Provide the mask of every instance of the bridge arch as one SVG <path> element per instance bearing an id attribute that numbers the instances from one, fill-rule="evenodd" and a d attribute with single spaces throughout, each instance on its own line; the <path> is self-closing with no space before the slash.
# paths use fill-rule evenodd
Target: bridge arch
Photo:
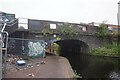
<path id="1" fill-rule="evenodd" d="M 64 56 L 65 55 L 76 55 L 84 53 L 89 53 L 90 49 L 90 48 L 87 43 L 84 42 L 80 40 L 76 39 L 62 39 L 64 40 L 60 40 L 53 42 L 56 43 L 60 46 L 60 50 L 61 54 L 59 54 Z"/>

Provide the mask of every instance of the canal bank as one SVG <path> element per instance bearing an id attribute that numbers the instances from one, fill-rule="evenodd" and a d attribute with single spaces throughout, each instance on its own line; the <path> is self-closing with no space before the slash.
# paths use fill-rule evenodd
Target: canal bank
<path id="1" fill-rule="evenodd" d="M 29 68 L 25 67 L 18 70 L 18 69 L 15 68 L 17 67 L 11 67 L 12 68 L 7 71 L 6 79 L 7 78 L 74 78 L 75 75 L 73 69 L 72 69 L 70 64 L 68 60 L 66 58 L 58 56 L 53 55 L 49 55 L 45 58 L 44 62 L 45 60 L 45 64 L 41 64 L 33 65 L 30 67 Z M 41 58 L 37 58 L 33 60 L 31 64 L 39 63 L 44 60 Z M 10 65 L 6 67 L 9 67 L 10 68 L 10 66 Z"/>

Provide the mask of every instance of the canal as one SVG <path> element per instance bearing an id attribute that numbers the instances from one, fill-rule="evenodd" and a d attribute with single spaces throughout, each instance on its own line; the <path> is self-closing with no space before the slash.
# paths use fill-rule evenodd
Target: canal
<path id="1" fill-rule="evenodd" d="M 78 75 L 79 73 L 82 77 L 83 78 L 95 78 L 99 79 L 98 78 L 102 79 L 105 78 L 103 79 L 107 78 L 111 79 L 114 78 L 118 78 L 120 75 L 117 74 L 120 74 L 120 69 L 119 65 L 120 63 L 120 59 L 116 58 L 106 57 L 98 57 L 94 56 L 84 55 L 80 54 L 82 55 L 78 55 L 64 56 L 65 57 L 69 60 L 69 61 L 74 71 L 75 69 Z"/>
<path id="2" fill-rule="evenodd" d="M 89 47 L 84 43 L 80 41 L 74 40 L 66 40 L 57 42 L 56 43 L 60 45 L 61 56 L 66 57 L 69 61 L 73 69 L 73 70 L 77 72 L 77 74 L 81 74 L 79 75 L 83 77 L 81 78 L 88 78 L 86 79 L 94 78 L 98 80 L 98 79 L 100 80 L 104 80 L 102 79 L 106 80 L 107 77 L 107 80 L 109 79 L 114 80 L 120 80 L 120 58 L 111 57 L 95 56 L 90 56 L 89 53 Z"/>

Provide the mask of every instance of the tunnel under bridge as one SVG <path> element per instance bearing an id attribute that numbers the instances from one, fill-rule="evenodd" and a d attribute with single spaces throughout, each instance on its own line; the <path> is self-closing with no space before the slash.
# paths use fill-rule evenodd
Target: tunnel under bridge
<path id="1" fill-rule="evenodd" d="M 90 49 L 89 51 L 89 46 L 84 42 L 79 40 L 73 39 L 66 39 L 64 40 L 59 40 L 54 43 L 57 43 L 60 47 L 60 55 L 64 56 L 65 55 L 76 55 L 84 53 L 89 53 Z"/>

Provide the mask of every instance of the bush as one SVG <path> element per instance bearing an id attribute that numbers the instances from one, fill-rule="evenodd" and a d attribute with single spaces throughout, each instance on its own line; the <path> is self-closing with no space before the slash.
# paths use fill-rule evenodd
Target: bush
<path id="1" fill-rule="evenodd" d="M 77 30 L 71 25 L 69 23 L 65 23 L 60 29 L 61 33 L 66 36 L 73 36 L 77 34 Z"/>
<path id="2" fill-rule="evenodd" d="M 107 26 L 104 22 L 102 23 L 98 26 L 99 31 L 97 32 L 97 36 L 102 37 L 104 37 L 108 35 L 108 31 Z"/>
<path id="3" fill-rule="evenodd" d="M 108 44 L 104 46 L 99 48 L 95 48 L 91 50 L 91 54 L 96 55 L 110 56 L 120 56 L 119 50 L 120 52 L 120 46 L 116 43 L 112 43 L 114 44 Z"/>
<path id="4" fill-rule="evenodd" d="M 56 52 L 55 53 L 56 55 L 60 55 L 61 53 L 60 49 L 61 51 L 61 48 L 58 44 L 54 43 L 53 42 L 54 46 Z"/>

